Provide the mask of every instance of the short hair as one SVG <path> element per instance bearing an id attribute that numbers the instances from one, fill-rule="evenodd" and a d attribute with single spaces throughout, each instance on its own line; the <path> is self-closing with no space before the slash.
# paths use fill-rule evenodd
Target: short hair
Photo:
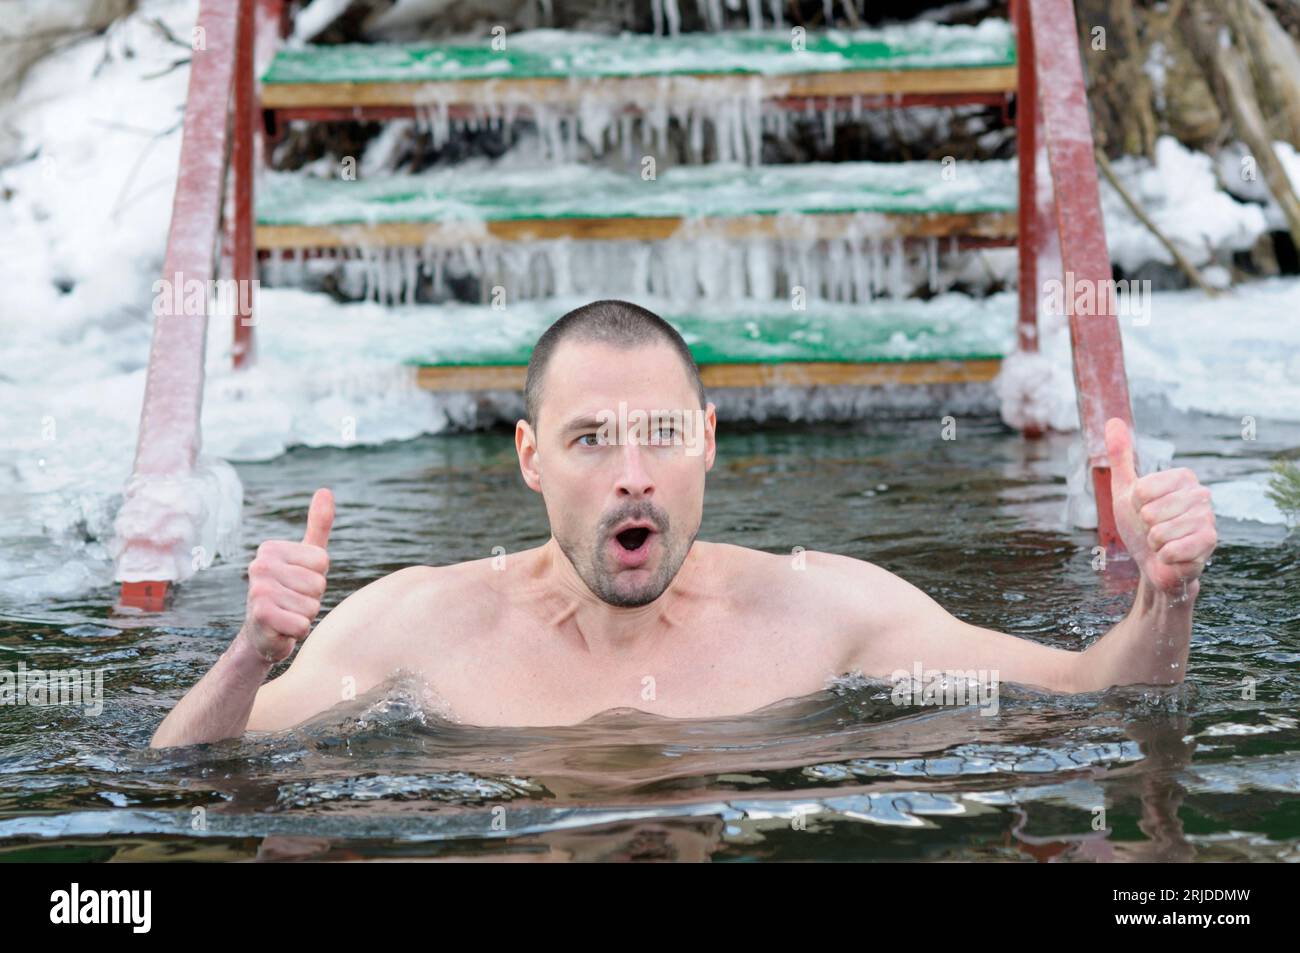
<path id="1" fill-rule="evenodd" d="M 536 427 L 546 369 L 556 348 L 565 340 L 601 343 L 621 348 L 629 348 L 662 341 L 670 345 L 678 354 L 697 393 L 701 409 L 705 408 L 705 391 L 698 367 L 684 339 L 671 324 L 647 309 L 626 301 L 614 299 L 601 299 L 572 310 L 553 323 L 539 338 L 533 350 L 528 364 L 524 389 L 525 417 L 531 426 Z"/>

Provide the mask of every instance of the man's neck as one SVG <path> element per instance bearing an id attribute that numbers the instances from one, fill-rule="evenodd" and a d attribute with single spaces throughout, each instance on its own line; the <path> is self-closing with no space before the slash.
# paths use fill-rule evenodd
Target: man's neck
<path id="1" fill-rule="evenodd" d="M 556 596 L 551 602 L 555 609 L 549 620 L 558 630 L 580 640 L 590 654 L 620 657 L 640 654 L 646 646 L 660 644 L 683 626 L 686 615 L 685 604 L 692 602 L 700 587 L 698 543 L 693 545 L 682 565 L 665 591 L 649 604 L 632 607 L 619 607 L 608 604 L 592 593 L 553 537 L 542 548 L 542 583 Z"/>

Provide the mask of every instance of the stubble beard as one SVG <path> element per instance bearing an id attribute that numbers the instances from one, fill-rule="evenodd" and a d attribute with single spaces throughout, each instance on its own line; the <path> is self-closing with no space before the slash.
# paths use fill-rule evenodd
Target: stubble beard
<path id="1" fill-rule="evenodd" d="M 621 507 L 602 519 L 594 535 L 594 543 L 585 547 L 575 545 L 573 540 L 554 534 L 559 547 L 590 591 L 605 604 L 620 608 L 633 608 L 646 605 L 657 599 L 666 590 L 678 573 L 698 533 L 698 526 L 682 546 L 680 540 L 672 531 L 667 513 L 649 504 L 635 503 Z M 628 519 L 654 522 L 661 551 L 658 566 L 649 580 L 631 589 L 617 585 L 618 577 L 633 571 L 607 567 L 606 547 L 609 531 Z"/>

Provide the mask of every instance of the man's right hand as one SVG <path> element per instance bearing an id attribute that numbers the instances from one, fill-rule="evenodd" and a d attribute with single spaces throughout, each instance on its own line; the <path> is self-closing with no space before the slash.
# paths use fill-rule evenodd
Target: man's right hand
<path id="1" fill-rule="evenodd" d="M 335 512 L 333 496 L 329 489 L 319 489 L 314 495 L 309 509 L 307 530 L 302 541 L 269 540 L 262 543 L 249 567 L 249 587 L 246 618 L 240 634 L 266 661 L 277 662 L 291 654 L 295 643 L 306 638 L 320 609 L 320 601 L 325 591 L 329 560 L 326 548 Z"/>

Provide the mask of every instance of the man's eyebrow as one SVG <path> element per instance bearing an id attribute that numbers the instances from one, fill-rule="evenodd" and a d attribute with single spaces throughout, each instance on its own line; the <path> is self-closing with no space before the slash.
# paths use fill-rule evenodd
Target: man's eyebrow
<path id="1" fill-rule="evenodd" d="M 579 430 L 596 430 L 606 423 L 594 415 L 580 415 L 572 419 L 561 427 L 561 433 L 567 433 Z"/>

